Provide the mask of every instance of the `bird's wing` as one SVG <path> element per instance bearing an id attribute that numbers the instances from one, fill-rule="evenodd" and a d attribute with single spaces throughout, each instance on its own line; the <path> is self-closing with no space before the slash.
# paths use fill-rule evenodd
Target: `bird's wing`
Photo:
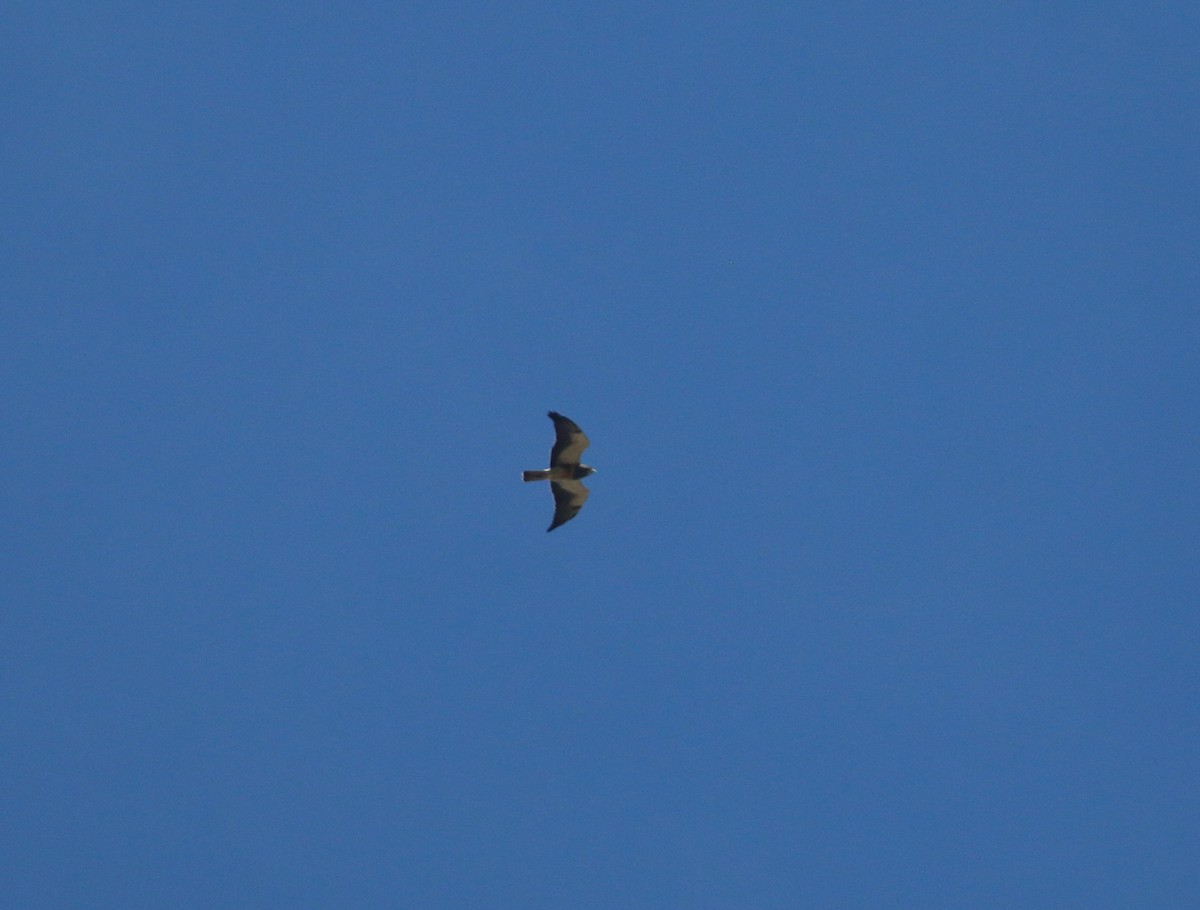
<path id="1" fill-rule="evenodd" d="M 552 411 L 547 414 L 554 422 L 556 433 L 556 440 L 550 455 L 550 466 L 571 466 L 579 464 L 584 450 L 589 446 L 590 442 L 579 426 L 569 419 L 558 413 Z"/>
<path id="2" fill-rule="evenodd" d="M 582 508 L 588 497 L 590 492 L 580 481 L 574 480 L 551 481 L 551 486 L 555 502 L 555 511 L 552 523 L 547 529 L 548 532 L 574 518 Z"/>

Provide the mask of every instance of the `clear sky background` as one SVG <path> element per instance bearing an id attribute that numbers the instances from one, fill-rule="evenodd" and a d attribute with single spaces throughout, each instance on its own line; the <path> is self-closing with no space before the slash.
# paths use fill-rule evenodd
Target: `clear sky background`
<path id="1" fill-rule="evenodd" d="M 2 402 L 0 905 L 13 908 L 746 908 L 1194 908 L 1200 888 L 1200 719 L 1197 423 L 1200 412 L 1200 6 L 1178 3 L 13 3 L 3 12 L 0 387 Z M 552 496 L 519 473 L 546 464 L 552 408 L 590 434 L 591 499 L 578 518 L 547 536 Z"/>

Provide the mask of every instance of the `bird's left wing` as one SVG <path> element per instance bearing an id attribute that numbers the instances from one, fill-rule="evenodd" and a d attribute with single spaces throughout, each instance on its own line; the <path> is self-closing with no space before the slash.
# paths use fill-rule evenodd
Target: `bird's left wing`
<path id="1" fill-rule="evenodd" d="M 555 511 L 553 520 L 547 531 L 551 531 L 575 517 L 582 508 L 588 497 L 590 492 L 579 480 L 561 480 L 550 482 L 555 502 Z"/>

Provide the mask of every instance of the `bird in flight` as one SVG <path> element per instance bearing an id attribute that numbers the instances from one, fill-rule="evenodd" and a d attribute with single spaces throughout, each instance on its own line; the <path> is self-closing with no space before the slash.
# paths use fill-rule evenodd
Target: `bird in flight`
<path id="1" fill-rule="evenodd" d="M 551 410 L 548 415 L 554 423 L 557 438 L 550 453 L 550 465 L 549 469 L 523 471 L 523 481 L 549 480 L 555 501 L 554 519 L 546 531 L 551 531 L 575 517 L 582 508 L 590 493 L 580 480 L 595 472 L 594 468 L 580 463 L 580 457 L 591 442 L 578 425 L 568 418 Z"/>

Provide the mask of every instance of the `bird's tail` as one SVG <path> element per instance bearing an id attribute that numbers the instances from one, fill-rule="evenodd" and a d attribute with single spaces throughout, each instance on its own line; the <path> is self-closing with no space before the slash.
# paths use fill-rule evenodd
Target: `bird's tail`
<path id="1" fill-rule="evenodd" d="M 523 480 L 526 482 L 549 479 L 551 472 L 548 470 L 531 470 L 523 472 Z"/>

